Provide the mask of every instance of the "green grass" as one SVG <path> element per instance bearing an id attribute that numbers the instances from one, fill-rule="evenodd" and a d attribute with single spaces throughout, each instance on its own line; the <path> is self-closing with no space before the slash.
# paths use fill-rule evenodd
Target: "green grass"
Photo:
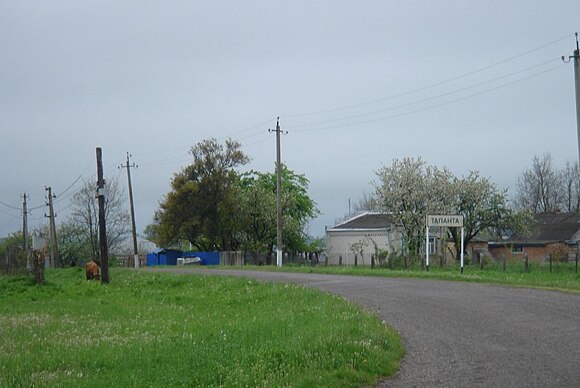
<path id="1" fill-rule="evenodd" d="M 142 387 L 157 386 L 301 386 L 305 387 L 334 386 L 365 386 L 374 384 L 379 377 L 394 374 L 403 353 L 400 337 L 376 317 L 337 297 L 294 285 L 262 283 L 239 278 L 145 273 L 115 268 L 111 270 L 111 284 L 103 286 L 99 283 L 85 281 L 82 269 L 47 270 L 47 285 L 35 286 L 28 277 L 0 277 L 0 386 L 57 386 L 61 387 L 98 386 Z"/>
<path id="2" fill-rule="evenodd" d="M 524 272 L 524 265 L 520 262 L 512 262 L 507 265 L 505 273 L 501 264 L 497 263 L 489 264 L 482 270 L 476 265 L 470 265 L 464 266 L 464 273 L 461 275 L 459 265 L 440 267 L 432 264 L 428 273 L 419 266 L 415 266 L 408 270 L 398 269 L 376 268 L 372 269 L 368 266 L 341 266 L 305 266 L 289 265 L 281 267 L 269 266 L 256 266 L 230 267 L 216 266 L 210 268 L 217 269 L 225 269 L 232 268 L 250 270 L 277 271 L 307 273 L 387 277 L 414 278 L 485 283 L 523 287 L 538 288 L 580 293 L 580 273 L 575 273 L 575 265 L 566 263 L 554 263 L 550 274 L 548 264 L 529 263 L 529 273 Z"/>

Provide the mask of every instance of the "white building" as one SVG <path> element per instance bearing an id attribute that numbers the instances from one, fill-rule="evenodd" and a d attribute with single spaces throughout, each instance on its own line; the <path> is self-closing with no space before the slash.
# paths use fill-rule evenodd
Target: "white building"
<path id="1" fill-rule="evenodd" d="M 379 213 L 365 212 L 339 223 L 332 227 L 327 227 L 326 232 L 327 259 L 329 265 L 355 265 L 355 255 L 359 265 L 371 265 L 371 256 L 375 253 L 377 248 L 389 253 L 396 252 L 401 253 L 401 246 L 402 236 L 399 228 L 395 225 L 391 215 Z"/>

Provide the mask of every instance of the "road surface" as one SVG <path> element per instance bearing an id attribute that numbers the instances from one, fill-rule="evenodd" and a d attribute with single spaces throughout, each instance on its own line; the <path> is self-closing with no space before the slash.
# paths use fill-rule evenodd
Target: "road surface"
<path id="1" fill-rule="evenodd" d="M 469 283 L 428 280 L 251 271 L 166 268 L 154 270 L 241 276 L 268 281 L 292 282 L 340 295 L 375 313 L 401 334 L 407 351 L 398 375 L 378 383 L 382 387 L 580 387 L 580 295 L 551 291 Z"/>

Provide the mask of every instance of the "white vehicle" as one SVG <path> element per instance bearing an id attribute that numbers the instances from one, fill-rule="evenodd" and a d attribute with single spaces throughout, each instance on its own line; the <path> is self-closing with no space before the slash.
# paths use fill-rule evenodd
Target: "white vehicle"
<path id="1" fill-rule="evenodd" d="M 177 258 L 177 265 L 187 265 L 196 264 L 200 265 L 202 264 L 201 259 L 202 258 L 196 257 L 179 257 L 181 258 Z"/>

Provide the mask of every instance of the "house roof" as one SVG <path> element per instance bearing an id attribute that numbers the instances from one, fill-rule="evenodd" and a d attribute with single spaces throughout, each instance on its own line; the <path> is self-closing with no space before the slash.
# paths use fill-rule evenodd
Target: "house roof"
<path id="1" fill-rule="evenodd" d="M 529 236 L 521 235 L 515 235 L 509 240 L 514 242 L 531 243 L 564 242 L 577 239 L 577 234 L 580 230 L 580 213 L 542 213 L 534 215 L 534 222 L 531 226 L 531 232 Z"/>
<path id="2" fill-rule="evenodd" d="M 329 230 L 358 230 L 381 229 L 385 229 L 394 224 L 394 220 L 391 214 L 377 213 L 365 212 L 339 223 Z"/>

